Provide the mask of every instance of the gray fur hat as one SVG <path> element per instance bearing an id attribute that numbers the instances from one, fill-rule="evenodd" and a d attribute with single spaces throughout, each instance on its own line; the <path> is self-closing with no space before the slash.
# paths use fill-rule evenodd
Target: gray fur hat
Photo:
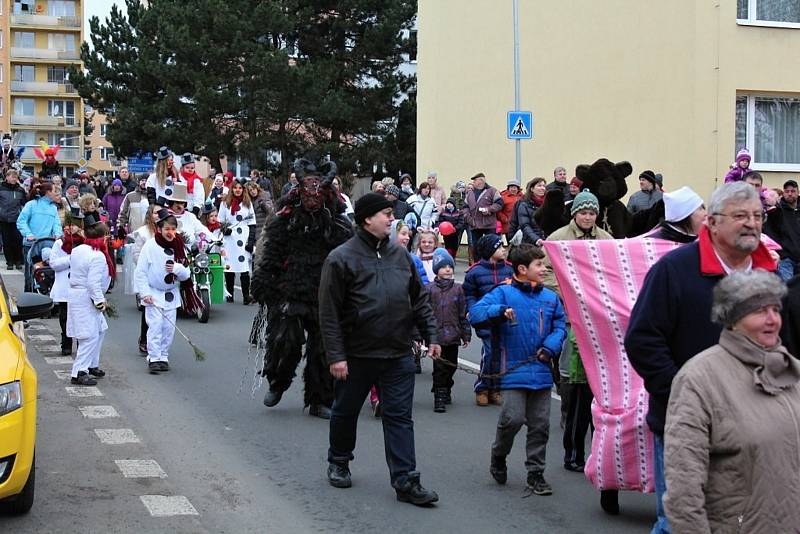
<path id="1" fill-rule="evenodd" d="M 763 307 L 773 305 L 781 306 L 782 300 L 787 293 L 786 284 L 776 275 L 761 269 L 757 269 L 749 272 L 737 271 L 732 273 L 721 280 L 714 289 L 711 316 L 711 320 L 729 329 L 747 315 Z"/>

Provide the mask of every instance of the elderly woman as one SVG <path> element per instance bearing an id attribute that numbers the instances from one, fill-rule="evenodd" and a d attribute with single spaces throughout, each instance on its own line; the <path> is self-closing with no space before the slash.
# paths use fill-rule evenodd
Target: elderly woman
<path id="1" fill-rule="evenodd" d="M 711 319 L 724 326 L 719 343 L 696 356 L 683 366 L 674 379 L 668 406 L 665 430 L 665 470 L 667 486 L 664 505 L 673 532 L 709 533 L 714 532 L 737 532 L 758 533 L 797 532 L 800 519 L 800 364 L 780 343 L 781 301 L 786 292 L 785 286 L 776 275 L 759 270 L 749 272 L 737 271 L 724 278 L 715 288 Z"/>

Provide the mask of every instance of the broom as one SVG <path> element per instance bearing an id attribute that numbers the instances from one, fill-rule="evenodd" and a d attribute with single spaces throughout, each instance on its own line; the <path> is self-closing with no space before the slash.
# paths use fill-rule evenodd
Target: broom
<path id="1" fill-rule="evenodd" d="M 171 324 L 175 329 L 186 341 L 191 347 L 193 349 L 196 361 L 205 361 L 205 352 L 195 345 L 191 340 L 164 312 L 160 307 L 154 306 L 155 308 L 169 324 Z"/>

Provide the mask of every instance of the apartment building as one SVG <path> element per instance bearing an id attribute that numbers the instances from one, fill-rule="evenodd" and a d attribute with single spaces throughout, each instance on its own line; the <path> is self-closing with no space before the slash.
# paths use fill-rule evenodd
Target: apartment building
<path id="1" fill-rule="evenodd" d="M 119 159 L 115 154 L 113 147 L 107 139 L 107 129 L 108 123 L 106 115 L 98 112 L 85 104 L 86 117 L 83 119 L 91 121 L 92 130 L 91 134 L 87 137 L 86 142 L 84 158 L 87 161 L 86 166 L 92 173 L 108 177 L 113 177 L 119 169 Z"/>
<path id="2" fill-rule="evenodd" d="M 752 167 L 762 173 L 768 186 L 781 185 L 786 178 L 800 178 L 800 54 L 800 2 L 781 0 L 674 0 L 667 2 L 643 2 L 639 0 L 543 0 L 535 2 L 520 0 L 520 109 L 533 112 L 533 140 L 522 141 L 523 182 L 540 175 L 552 180 L 552 169 L 561 164 L 573 172 L 576 165 L 604 157 L 632 162 L 635 175 L 628 180 L 629 190 L 638 191 L 637 174 L 647 168 L 663 174 L 667 190 L 689 185 L 706 198 L 723 179 L 739 148 L 746 146 L 753 155 Z M 506 137 L 507 112 L 514 109 L 514 90 L 512 0 L 434 0 L 419 2 L 418 65 L 418 175 L 434 169 L 446 185 L 484 171 L 492 185 L 503 187 L 515 174 L 515 142 Z"/>
<path id="3" fill-rule="evenodd" d="M 0 29 L 2 48 L 0 54 L 2 77 L 0 84 L 0 125 L 5 133 L 11 130 L 16 146 L 26 146 L 22 160 L 29 172 L 38 171 L 41 163 L 32 150 L 42 141 L 61 147 L 57 157 L 62 166 L 62 173 L 67 176 L 74 171 L 83 155 L 83 127 L 84 115 L 81 99 L 68 80 L 69 66 L 80 66 L 80 46 L 83 41 L 83 0 L 0 0 L 2 12 Z"/>

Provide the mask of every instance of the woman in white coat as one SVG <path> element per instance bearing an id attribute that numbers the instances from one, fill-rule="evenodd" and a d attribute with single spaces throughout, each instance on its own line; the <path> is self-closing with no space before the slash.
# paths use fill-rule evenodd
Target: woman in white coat
<path id="1" fill-rule="evenodd" d="M 436 201 L 430 196 L 431 186 L 426 181 L 419 186 L 416 194 L 408 198 L 407 202 L 410 208 L 415 212 L 419 219 L 418 224 L 418 228 L 432 228 L 435 226 L 438 216 Z"/>
<path id="2" fill-rule="evenodd" d="M 154 173 L 150 174 L 146 182 L 146 187 L 147 197 L 150 204 L 158 204 L 163 205 L 166 197 L 172 195 L 175 184 L 182 180 L 174 166 L 173 161 L 173 153 L 166 147 L 161 147 L 156 154 L 157 161 Z"/>
<path id="3" fill-rule="evenodd" d="M 72 250 L 83 243 L 84 238 L 82 229 L 84 217 L 77 206 L 66 212 L 63 226 L 64 236 L 56 240 L 47 258 L 43 256 L 55 273 L 55 279 L 50 293 L 50 297 L 59 310 L 59 321 L 61 329 L 61 355 L 66 356 L 72 355 L 72 339 L 67 335 L 68 299 L 70 283 L 70 262 Z"/>
<path id="4" fill-rule="evenodd" d="M 188 280 L 191 272 L 184 264 L 186 260 L 185 245 L 177 230 L 177 219 L 166 209 L 160 209 L 158 213 L 158 220 L 155 236 L 146 242 L 140 253 L 135 272 L 135 290 L 140 296 L 145 309 L 145 316 L 148 328 L 147 333 L 147 359 L 149 371 L 154 374 L 169 370 L 168 352 L 173 340 L 177 310 L 181 306 L 180 282 Z"/>
<path id="5" fill-rule="evenodd" d="M 244 305 L 248 305 L 250 301 L 250 273 L 252 261 L 252 254 L 256 239 L 255 225 L 256 225 L 255 213 L 249 197 L 245 194 L 242 181 L 237 181 L 232 184 L 228 193 L 220 206 L 219 219 L 223 229 L 223 244 L 225 269 L 226 301 L 233 302 L 235 275 L 239 272 Z"/>
<path id="6" fill-rule="evenodd" d="M 79 385 L 94 385 L 98 382 L 92 377 L 101 378 L 106 374 L 99 367 L 100 352 L 107 327 L 107 323 L 103 313 L 106 308 L 105 294 L 116 272 L 115 265 L 108 254 L 106 237 L 110 229 L 91 214 L 87 214 L 84 220 L 84 242 L 73 249 L 70 258 L 67 329 L 67 335 L 78 340 L 78 348 L 71 374 L 71 383 Z"/>

